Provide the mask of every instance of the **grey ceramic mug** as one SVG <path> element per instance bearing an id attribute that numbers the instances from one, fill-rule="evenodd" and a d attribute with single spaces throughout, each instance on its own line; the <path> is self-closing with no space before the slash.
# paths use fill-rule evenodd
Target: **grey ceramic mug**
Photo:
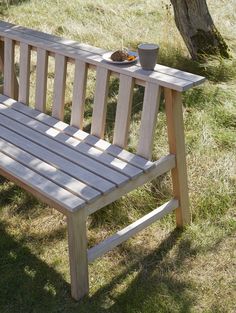
<path id="1" fill-rule="evenodd" d="M 138 50 L 139 60 L 142 68 L 146 70 L 153 70 L 156 64 L 158 55 L 159 47 L 158 45 L 154 44 L 143 43 L 138 46 Z"/>

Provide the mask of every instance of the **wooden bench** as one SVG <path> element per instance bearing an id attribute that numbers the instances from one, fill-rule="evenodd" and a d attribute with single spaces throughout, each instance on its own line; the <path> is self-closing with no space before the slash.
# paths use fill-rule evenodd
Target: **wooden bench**
<path id="1" fill-rule="evenodd" d="M 71 286 L 72 297 L 78 300 L 89 292 L 88 275 L 88 263 L 93 261 L 166 214 L 175 210 L 177 226 L 181 227 L 190 222 L 189 200 L 187 185 L 183 117 L 182 113 L 181 92 L 200 84 L 204 81 L 203 77 L 184 72 L 157 64 L 154 71 L 145 71 L 137 64 L 126 66 L 117 66 L 104 62 L 102 58 L 103 50 L 40 32 L 0 21 L 0 70 L 2 69 L 4 79 L 3 90 L 0 96 L 0 174 L 11 180 L 43 201 L 67 216 Z M 148 214 L 87 251 L 86 220 L 89 215 L 138 187 L 171 170 L 173 185 L 173 198 Z M 160 92 L 164 90 L 169 146 L 169 154 L 155 161 L 151 161 L 153 139 L 160 99 Z M 144 86 L 145 89 L 138 145 L 136 155 L 125 150 L 128 140 L 134 84 Z M 114 130 L 113 143 L 103 140 L 104 135 L 109 79 L 112 74 L 119 79 L 119 88 Z M 96 70 L 96 82 L 90 135 L 83 130 L 85 95 L 88 68 Z M 74 79 L 72 101 L 71 121 L 70 125 L 63 122 L 65 90 L 68 62 L 74 65 Z M 46 103 L 48 68 L 48 56 L 55 58 L 54 90 L 52 104 L 52 116 L 46 115 Z M 29 107 L 29 94 L 31 51 L 36 51 L 37 55 L 35 100 L 35 108 Z M 15 74 L 15 46 L 19 46 L 20 55 L 19 62 L 19 79 Z"/>

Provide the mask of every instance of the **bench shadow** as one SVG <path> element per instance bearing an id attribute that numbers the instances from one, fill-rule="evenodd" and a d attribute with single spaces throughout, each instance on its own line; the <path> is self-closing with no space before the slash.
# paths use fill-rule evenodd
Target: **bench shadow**
<path id="1" fill-rule="evenodd" d="M 180 281 L 177 276 L 173 275 L 173 270 L 180 270 L 186 257 L 196 253 L 192 250 L 190 242 L 185 242 L 179 246 L 174 265 L 173 260 L 169 261 L 167 257 L 172 248 L 176 245 L 178 240 L 181 236 L 181 230 L 175 229 L 169 234 L 167 238 L 163 240 L 156 250 L 142 259 L 132 264 L 124 271 L 96 293 L 89 300 L 82 300 L 83 306 L 80 307 L 80 312 L 107 312 L 111 313 L 120 312 L 124 313 L 135 312 L 145 312 L 147 308 L 152 308 L 151 312 L 170 312 L 174 306 L 179 308 L 178 312 L 186 313 L 190 312 L 194 301 L 193 297 L 188 292 L 191 283 L 187 281 Z M 116 294 L 115 288 L 124 282 L 130 274 L 138 273 L 132 281 L 128 285 L 124 292 Z M 129 251 L 130 254 L 128 262 L 132 263 L 132 251 Z M 100 310 L 95 310 L 99 302 Z M 182 249 L 185 249 L 185 253 L 182 253 Z M 108 302 L 112 303 L 110 306 Z"/>
<path id="2" fill-rule="evenodd" d="M 9 211 L 12 214 L 19 214 L 26 217 L 30 215 L 35 214 L 38 210 L 39 208 L 46 207 L 46 205 L 41 202 L 29 193 L 24 190 L 8 180 L 2 176 L 0 176 L 0 183 L 2 187 L 5 183 L 6 185 L 5 187 L 1 189 L 0 196 L 1 194 L 0 201 L 0 212 L 2 207 L 6 206 L 10 206 Z"/>
<path id="3" fill-rule="evenodd" d="M 173 262 L 165 261 L 166 256 L 176 244 L 181 235 L 180 230 L 175 230 L 159 245 L 155 251 L 142 259 L 133 263 L 132 261 L 132 251 L 127 251 L 131 254 L 126 263 L 126 269 L 119 275 L 103 286 L 91 297 L 87 297 L 76 303 L 70 296 L 70 287 L 62 275 L 42 260 L 35 256 L 23 242 L 17 240 L 7 233 L 7 223 L 0 222 L 0 278 L 0 312 L 21 313 L 33 312 L 38 313 L 45 312 L 99 312 L 103 313 L 110 312 L 116 312 L 129 313 L 132 307 L 132 312 L 145 310 L 145 306 L 153 304 L 152 297 L 155 297 L 155 306 L 152 312 L 168 312 L 168 306 L 163 299 L 168 298 L 171 304 L 175 303 L 180 308 L 179 312 L 188 313 L 194 300 L 187 292 L 189 286 L 188 282 L 179 281 L 173 274 Z M 186 256 L 192 253 L 190 243 L 185 243 L 183 248 L 180 244 L 176 259 L 176 265 L 180 270 Z M 128 275 L 130 275 L 134 272 L 138 272 L 137 276 L 129 283 L 127 289 L 115 297 L 114 292 L 117 286 L 125 281 Z M 181 253 L 181 249 L 185 249 L 185 254 Z M 109 301 L 114 304 L 107 306 Z M 36 244 L 38 239 L 34 238 Z"/>
<path id="4" fill-rule="evenodd" d="M 7 12 L 10 6 L 18 6 L 24 3 L 32 1 L 30 0 L 7 0 L 3 1 L 1 0 L 0 5 L 0 17 L 1 15 L 4 16 L 6 12 L 7 13 L 9 12 Z"/>
<path id="5" fill-rule="evenodd" d="M 231 80 L 236 75 L 235 66 L 235 61 L 233 58 L 227 59 L 220 57 L 215 56 L 203 58 L 202 60 L 198 61 L 193 60 L 184 54 L 180 51 L 170 46 L 167 51 L 167 49 L 162 50 L 159 57 L 159 64 L 167 66 L 198 75 L 206 77 L 210 81 L 217 83 L 218 82 L 227 82 Z"/>
<path id="6" fill-rule="evenodd" d="M 0 277 L 0 312 L 52 312 L 52 309 L 57 301 L 68 299 L 70 298 L 70 291 L 69 284 L 54 269 L 38 258 L 26 247 L 8 234 L 6 229 L 7 225 L 1 221 L 0 224 Z"/>

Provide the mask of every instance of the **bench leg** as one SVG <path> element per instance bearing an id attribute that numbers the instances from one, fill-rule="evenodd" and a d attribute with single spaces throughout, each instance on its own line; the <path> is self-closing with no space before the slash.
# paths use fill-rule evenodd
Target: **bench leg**
<path id="1" fill-rule="evenodd" d="M 169 147 L 170 153 L 176 154 L 176 167 L 171 171 L 172 177 L 173 189 L 174 197 L 179 200 L 179 208 L 176 209 L 176 222 L 178 227 L 182 227 L 187 224 L 190 223 L 191 217 L 189 206 L 189 200 L 187 180 L 186 158 L 185 153 L 184 127 L 183 120 L 182 104 L 181 95 L 179 92 L 169 89 L 165 88 L 164 91 L 165 101 L 165 105 L 167 121 L 168 135 Z"/>
<path id="2" fill-rule="evenodd" d="M 84 210 L 77 211 L 79 212 L 72 213 L 67 216 L 68 237 L 69 253 L 70 270 L 71 282 L 71 291 L 72 297 L 76 300 L 80 299 L 89 292 L 88 271 L 87 248 L 86 223 L 86 218 Z"/>

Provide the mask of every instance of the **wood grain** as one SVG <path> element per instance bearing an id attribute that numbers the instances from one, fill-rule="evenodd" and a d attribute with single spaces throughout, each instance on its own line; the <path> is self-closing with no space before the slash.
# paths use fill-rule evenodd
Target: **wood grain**
<path id="1" fill-rule="evenodd" d="M 147 159 L 151 159 L 152 153 L 154 135 L 157 119 L 157 115 L 159 107 L 160 97 L 160 86 L 152 83 L 147 83 L 146 85 L 142 112 L 141 123 L 137 153 L 139 155 Z"/>
<path id="2" fill-rule="evenodd" d="M 107 108 L 107 104 L 108 88 L 110 73 L 107 69 L 100 66 L 98 68 L 97 66 L 96 81 L 96 85 L 94 98 L 94 102 L 92 119 L 91 134 L 100 138 L 103 138 L 104 136 L 105 125 Z"/>
<path id="3" fill-rule="evenodd" d="M 35 102 L 35 108 L 40 111 L 42 112 L 46 112 L 46 105 L 47 85 L 48 64 L 48 52 L 44 49 L 37 48 L 37 62 L 36 77 L 36 81 Z"/>
<path id="4" fill-rule="evenodd" d="M 65 92 L 66 74 L 67 62 L 66 57 L 60 54 L 56 54 L 55 59 L 55 69 L 54 88 L 53 99 L 52 116 L 57 118 L 61 120 L 63 120 L 64 116 L 64 108 Z"/>
<path id="5" fill-rule="evenodd" d="M 115 124 L 114 132 L 113 143 L 114 144 L 121 147 L 121 148 L 125 148 L 127 146 L 128 140 L 128 135 L 131 116 L 132 102 L 134 84 L 134 80 L 132 77 L 121 74 L 120 77 L 119 91 L 118 98 L 116 113 Z"/>
<path id="6" fill-rule="evenodd" d="M 183 116 L 182 107 L 181 94 L 175 91 L 168 89 L 164 89 L 165 101 L 165 105 L 167 121 L 168 137 L 170 154 L 171 153 L 176 155 L 176 167 L 172 169 L 172 173 L 173 191 L 174 197 L 179 200 L 179 207 L 176 211 L 176 218 L 177 226 L 182 227 L 190 222 L 191 218 L 190 210 L 189 205 L 189 200 L 187 179 L 186 158 L 185 148 L 184 131 Z"/>
<path id="7" fill-rule="evenodd" d="M 75 73 L 74 78 L 73 93 L 72 104 L 71 121 L 71 125 L 82 129 L 83 127 L 84 110 L 85 102 L 86 89 L 88 68 L 86 63 L 82 61 L 78 60 L 76 60 L 75 65 Z"/>

